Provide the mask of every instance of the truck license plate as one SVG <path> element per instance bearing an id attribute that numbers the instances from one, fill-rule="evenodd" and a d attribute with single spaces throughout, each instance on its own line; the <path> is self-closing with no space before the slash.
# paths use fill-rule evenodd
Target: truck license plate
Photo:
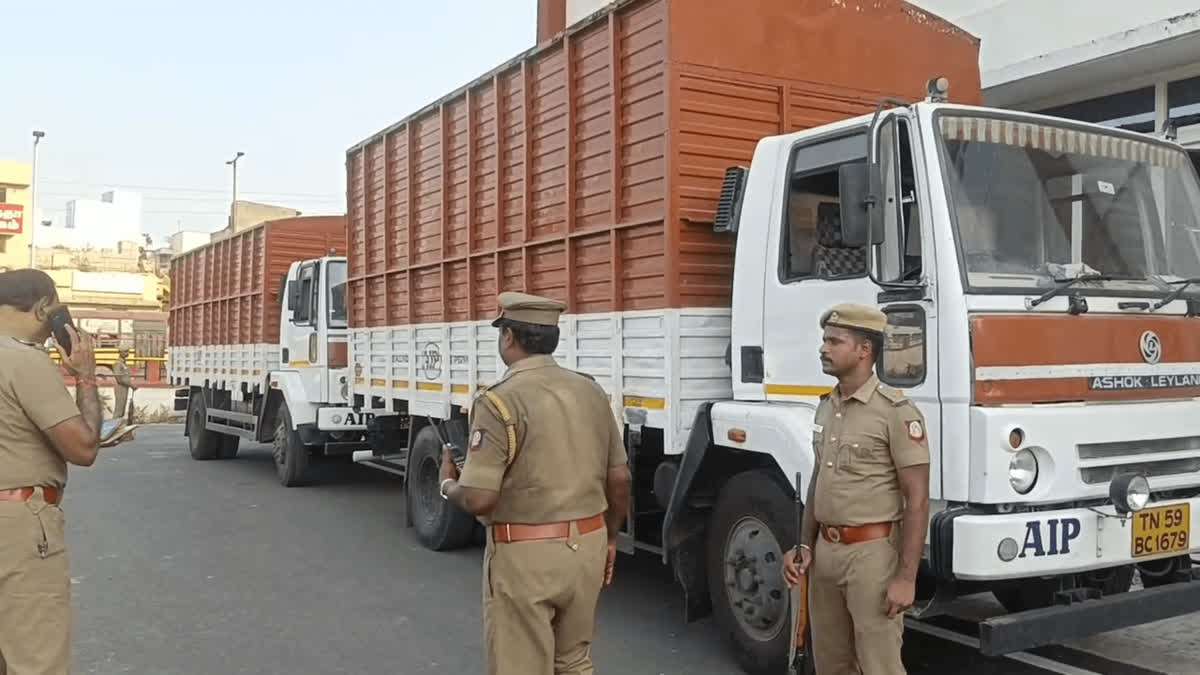
<path id="1" fill-rule="evenodd" d="M 1184 503 L 1150 508 L 1133 514 L 1133 524 L 1131 546 L 1131 556 L 1135 558 L 1166 553 L 1181 553 L 1189 551 L 1190 541 L 1190 504 Z"/>

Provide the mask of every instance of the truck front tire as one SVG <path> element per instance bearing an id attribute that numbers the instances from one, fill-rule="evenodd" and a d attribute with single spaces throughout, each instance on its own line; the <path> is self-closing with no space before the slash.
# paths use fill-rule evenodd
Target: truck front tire
<path id="1" fill-rule="evenodd" d="M 431 424 L 417 432 L 405 477 L 406 489 L 406 503 L 419 540 L 424 547 L 431 550 L 440 551 L 461 548 L 471 543 L 475 530 L 476 521 L 472 515 L 449 501 L 442 498 L 440 492 L 441 439 Z M 466 424 L 460 420 L 453 420 L 443 424 L 444 432 L 451 442 L 464 448 L 467 432 Z"/>
<path id="2" fill-rule="evenodd" d="M 293 428 L 292 419 L 286 403 L 281 403 L 277 416 L 277 424 L 273 440 L 273 458 L 279 483 L 285 487 L 294 487 L 303 485 L 309 480 L 309 455 L 307 447 L 303 444 L 298 432 Z"/>
<path id="3" fill-rule="evenodd" d="M 715 624 L 733 646 L 737 661 L 746 672 L 757 675 L 786 672 L 791 626 L 791 594 L 782 578 L 782 554 L 795 544 L 794 504 L 776 480 L 763 471 L 755 470 L 734 475 L 721 490 L 709 524 L 707 572 Z M 813 673 L 811 650 L 804 666 L 804 673 Z"/>

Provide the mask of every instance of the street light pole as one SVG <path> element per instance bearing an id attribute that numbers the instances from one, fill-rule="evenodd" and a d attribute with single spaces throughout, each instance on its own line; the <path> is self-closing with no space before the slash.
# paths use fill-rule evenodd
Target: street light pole
<path id="1" fill-rule="evenodd" d="M 225 163 L 233 167 L 233 185 L 230 218 L 230 234 L 236 233 L 236 212 L 237 190 L 237 161 L 245 154 L 239 150 L 233 159 Z"/>
<path id="2" fill-rule="evenodd" d="M 32 131 L 33 139 L 33 148 L 31 172 L 30 200 L 31 204 L 30 208 L 31 212 L 26 219 L 29 224 L 29 265 L 30 269 L 36 269 L 36 237 L 38 224 L 37 220 L 37 162 L 39 141 L 44 137 L 45 132 L 41 130 Z"/>

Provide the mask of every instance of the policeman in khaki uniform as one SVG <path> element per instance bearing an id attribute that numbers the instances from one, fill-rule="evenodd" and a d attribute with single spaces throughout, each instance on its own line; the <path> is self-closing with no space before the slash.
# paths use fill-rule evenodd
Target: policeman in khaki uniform
<path id="1" fill-rule="evenodd" d="M 559 367 L 551 356 L 558 343 L 558 319 L 566 307 L 562 302 L 509 291 L 498 296 L 502 314 L 492 323 L 499 328 L 499 352 L 508 370 L 498 382 L 482 391 L 471 408 L 468 454 L 460 477 L 448 450 L 443 452 L 441 494 L 477 517 L 487 528 L 482 591 L 489 675 L 536 675 L 593 673 L 590 653 L 597 602 L 601 588 L 611 582 L 617 534 L 630 505 L 630 478 L 622 428 L 617 424 L 607 394 L 591 377 Z"/>
<path id="2" fill-rule="evenodd" d="M 0 675 L 59 675 L 67 673 L 70 661 L 71 605 L 64 514 L 60 505 L 67 480 L 67 463 L 85 466 L 94 463 L 100 443 L 101 404 L 98 395 L 91 338 L 68 327 L 73 349 L 62 361 L 76 376 L 76 394 L 73 400 L 59 371 L 41 345 L 50 337 L 48 318 L 59 302 L 53 280 L 43 272 L 28 268 L 0 273 Z"/>
<path id="3" fill-rule="evenodd" d="M 848 302 L 828 309 L 819 320 L 824 332 L 820 355 L 823 371 L 839 380 L 832 392 L 823 396 L 814 416 L 814 474 L 810 480 L 797 562 L 797 548 L 785 553 L 783 574 L 790 585 L 799 583 L 801 575 L 809 574 L 808 594 L 814 660 L 818 675 L 889 675 L 906 673 L 901 661 L 903 613 L 914 602 L 916 577 L 928 526 L 929 453 L 923 414 L 899 391 L 880 383 L 873 370 L 881 351 L 886 318 L 878 309 Z"/>

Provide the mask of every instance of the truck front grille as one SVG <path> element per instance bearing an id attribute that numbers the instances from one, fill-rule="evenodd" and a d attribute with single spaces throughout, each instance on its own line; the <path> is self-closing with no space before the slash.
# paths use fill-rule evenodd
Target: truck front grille
<path id="1" fill-rule="evenodd" d="M 1175 476 L 1200 472 L 1200 436 L 1190 436 L 1173 438 L 1097 443 L 1076 445 L 1082 483 L 1090 485 L 1106 483 L 1119 473 L 1140 472 L 1149 477 Z"/>

